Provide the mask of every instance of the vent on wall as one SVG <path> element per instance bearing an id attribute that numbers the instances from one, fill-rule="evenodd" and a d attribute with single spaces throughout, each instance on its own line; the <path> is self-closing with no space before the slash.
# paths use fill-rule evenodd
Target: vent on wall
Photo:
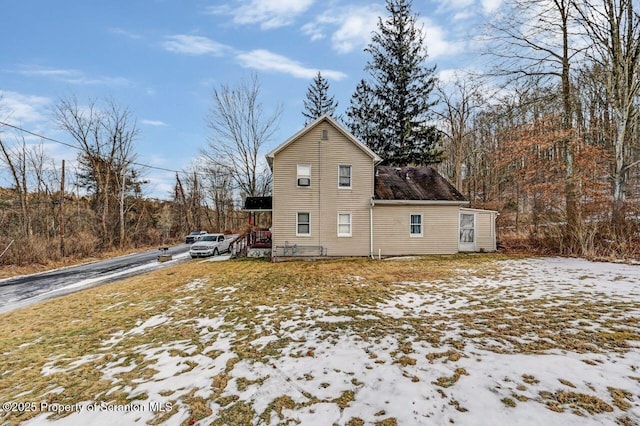
<path id="1" fill-rule="evenodd" d="M 322 138 L 320 139 L 324 140 L 328 140 L 328 130 L 324 129 L 323 131 L 322 129 Z"/>

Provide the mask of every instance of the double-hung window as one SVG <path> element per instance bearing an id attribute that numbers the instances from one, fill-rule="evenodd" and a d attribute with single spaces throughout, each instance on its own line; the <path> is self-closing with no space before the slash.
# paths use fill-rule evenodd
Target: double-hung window
<path id="1" fill-rule="evenodd" d="M 422 214 L 411 214 L 410 217 L 410 236 L 413 237 L 420 237 L 423 235 L 422 228 Z"/>
<path id="2" fill-rule="evenodd" d="M 311 169 L 311 164 L 297 164 L 297 187 L 310 187 Z"/>
<path id="3" fill-rule="evenodd" d="M 351 188 L 352 186 L 351 177 L 351 173 L 352 165 L 339 165 L 338 172 L 338 183 L 339 181 L 338 188 Z"/>
<path id="4" fill-rule="evenodd" d="M 296 236 L 310 236 L 310 212 L 298 212 L 296 218 Z"/>
<path id="5" fill-rule="evenodd" d="M 352 237 L 352 217 L 351 213 L 338 213 L 338 226 L 337 233 L 338 237 Z"/>

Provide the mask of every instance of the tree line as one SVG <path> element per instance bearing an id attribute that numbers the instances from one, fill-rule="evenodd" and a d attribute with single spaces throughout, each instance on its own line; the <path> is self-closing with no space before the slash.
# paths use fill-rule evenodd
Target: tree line
<path id="1" fill-rule="evenodd" d="M 388 17 L 380 19 L 367 50 L 372 56 L 364 69 L 368 76 L 360 81 L 352 96 L 345 123 L 352 132 L 391 165 L 435 165 L 468 197 L 472 206 L 499 210 L 500 237 L 504 245 L 517 245 L 564 254 L 598 256 L 636 256 L 640 255 L 640 144 L 638 118 L 640 91 L 640 14 L 633 0 L 513 0 L 505 4 L 497 20 L 487 29 L 486 55 L 492 62 L 485 72 L 462 72 L 453 81 L 437 82 L 434 66 L 428 66 L 425 36 L 409 0 L 387 0 Z M 328 86 L 315 83 L 309 87 L 309 93 L 328 91 Z M 307 108 L 305 118 L 313 110 Z"/>
<path id="2" fill-rule="evenodd" d="M 326 80 L 319 71 L 308 87 L 302 113 L 305 125 L 325 113 L 341 120 L 354 135 L 380 155 L 388 165 L 434 165 L 462 191 L 473 206 L 499 210 L 499 237 L 502 244 L 565 254 L 600 256 L 639 255 L 640 245 L 640 131 L 638 123 L 640 40 L 640 17 L 632 0 L 510 0 L 488 30 L 484 41 L 491 64 L 484 72 L 463 72 L 451 81 L 438 81 L 436 67 L 428 61 L 428 38 L 409 0 L 386 0 L 387 16 L 381 17 L 365 51 L 371 56 L 342 115 Z M 14 185 L 0 193 L 0 226 L 7 231 L 0 236 L 1 250 L 13 241 L 21 241 L 0 258 L 0 263 L 21 263 L 65 256 L 87 256 L 102 250 L 168 242 L 196 229 L 240 231 L 245 226 L 240 209 L 244 197 L 270 194 L 271 177 L 262 151 L 277 129 L 282 106 L 266 111 L 261 103 L 259 77 L 253 75 L 236 86 L 222 85 L 214 90 L 207 123 L 210 137 L 191 167 L 175 174 L 175 184 L 169 200 L 152 200 L 144 195 L 144 168 L 136 162 L 135 143 L 139 135 L 133 112 L 111 100 L 82 105 L 73 97 L 59 100 L 54 111 L 56 124 L 71 136 L 79 150 L 72 188 L 65 187 L 64 169 L 47 157 L 42 146 L 28 145 L 25 140 L 10 147 L 6 142 L 7 129 L 0 128 L 0 150 Z"/>

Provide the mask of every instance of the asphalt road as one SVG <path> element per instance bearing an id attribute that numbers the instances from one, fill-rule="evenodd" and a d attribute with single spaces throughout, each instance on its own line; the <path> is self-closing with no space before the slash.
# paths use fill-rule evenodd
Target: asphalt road
<path id="1" fill-rule="evenodd" d="M 170 247 L 166 254 L 173 255 L 173 260 L 161 263 L 157 262 L 157 256 L 161 253 L 158 249 L 61 269 L 42 273 L 0 280 L 0 313 L 6 312 L 41 301 L 57 297 L 84 289 L 120 280 L 181 262 L 189 259 L 188 252 L 191 245 L 183 244 L 178 246 Z"/>

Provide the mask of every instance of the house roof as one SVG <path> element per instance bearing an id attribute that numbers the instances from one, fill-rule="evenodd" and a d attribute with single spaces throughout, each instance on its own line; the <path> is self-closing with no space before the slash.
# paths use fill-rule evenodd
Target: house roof
<path id="1" fill-rule="evenodd" d="M 340 124 L 333 118 L 325 114 L 306 126 L 277 147 L 266 155 L 267 161 L 270 167 L 272 167 L 273 159 L 277 154 L 299 138 L 317 126 L 321 123 L 325 122 L 329 123 L 346 137 L 346 139 L 355 144 L 359 148 L 373 159 L 376 164 L 382 161 L 382 159 L 364 144 L 361 142 Z"/>
<path id="2" fill-rule="evenodd" d="M 272 211 L 272 196 L 264 196 L 262 197 L 246 197 L 243 210 L 248 211 Z"/>
<path id="3" fill-rule="evenodd" d="M 438 202 L 458 204 L 464 204 L 469 203 L 462 194 L 432 167 L 405 167 L 377 166 L 376 170 L 374 194 L 374 201 L 403 202 Z"/>

